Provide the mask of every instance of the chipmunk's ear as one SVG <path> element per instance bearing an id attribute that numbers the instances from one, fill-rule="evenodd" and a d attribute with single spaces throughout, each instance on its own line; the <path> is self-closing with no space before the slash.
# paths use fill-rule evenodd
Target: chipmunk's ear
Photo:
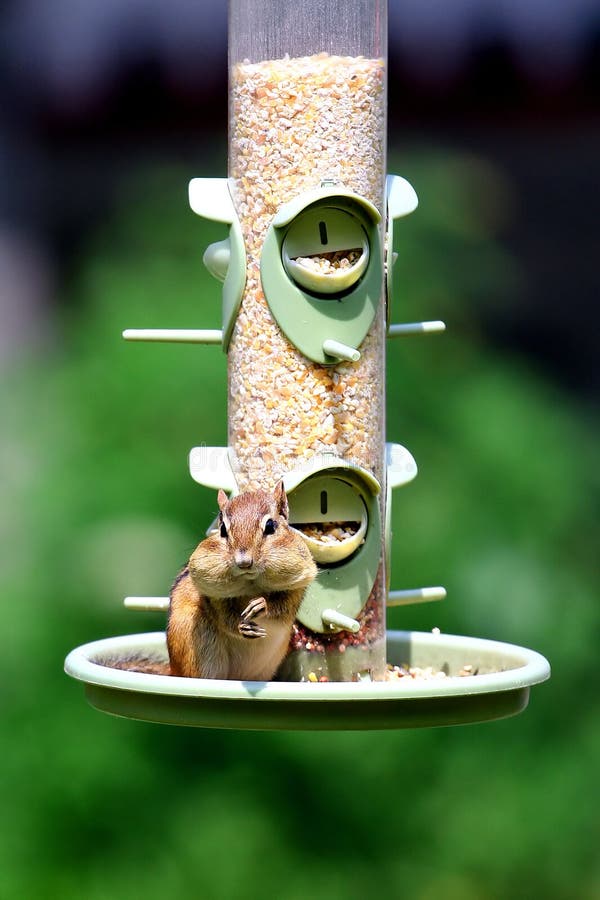
<path id="1" fill-rule="evenodd" d="M 289 509 L 287 497 L 284 487 L 283 480 L 280 480 L 275 487 L 274 492 L 274 496 L 277 508 L 278 514 L 287 519 L 289 515 Z"/>
<path id="2" fill-rule="evenodd" d="M 228 498 L 224 490 L 220 489 L 218 493 L 218 504 L 221 511 L 223 511 L 228 502 Z"/>

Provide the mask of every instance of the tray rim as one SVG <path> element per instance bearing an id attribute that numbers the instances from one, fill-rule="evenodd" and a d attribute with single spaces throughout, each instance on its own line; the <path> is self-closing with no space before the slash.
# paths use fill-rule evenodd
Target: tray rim
<path id="1" fill-rule="evenodd" d="M 516 645 L 495 640 L 440 633 L 408 631 L 387 631 L 388 650 L 400 645 L 424 647 L 431 646 L 436 651 L 472 651 L 503 658 L 506 669 L 470 677 L 456 676 L 427 680 L 402 679 L 386 682 L 270 682 L 188 678 L 138 673 L 111 668 L 92 661 L 91 657 L 101 654 L 108 656 L 117 652 L 165 652 L 165 632 L 151 632 L 106 638 L 86 643 L 72 650 L 65 659 L 64 670 L 70 677 L 88 684 L 135 693 L 163 695 L 188 698 L 277 702 L 295 700 L 317 702 L 322 701 L 413 700 L 484 694 L 519 690 L 544 682 L 550 677 L 550 664 L 539 652 Z"/>

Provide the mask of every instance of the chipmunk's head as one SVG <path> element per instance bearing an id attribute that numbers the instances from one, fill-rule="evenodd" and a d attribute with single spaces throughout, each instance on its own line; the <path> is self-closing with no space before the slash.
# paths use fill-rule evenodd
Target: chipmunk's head
<path id="1" fill-rule="evenodd" d="M 301 536 L 290 528 L 288 521 L 288 500 L 281 480 L 272 492 L 262 490 L 245 492 L 229 499 L 223 490 L 218 493 L 219 514 L 216 532 L 200 544 L 190 561 L 190 573 L 200 589 L 210 594 L 211 588 L 207 582 L 211 580 L 213 596 L 249 595 L 261 591 L 271 592 L 304 587 L 312 581 L 316 573 L 316 567 L 309 551 Z"/>

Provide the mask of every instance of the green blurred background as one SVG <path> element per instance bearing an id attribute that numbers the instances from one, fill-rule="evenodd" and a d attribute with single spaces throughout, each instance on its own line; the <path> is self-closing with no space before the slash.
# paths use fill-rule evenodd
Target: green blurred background
<path id="1" fill-rule="evenodd" d="M 391 610 L 390 627 L 487 637 L 531 647 L 551 660 L 552 679 L 533 689 L 529 708 L 517 718 L 482 725 L 389 733 L 251 733 L 178 729 L 110 718 L 86 705 L 81 687 L 62 673 L 64 656 L 80 643 L 112 635 L 163 628 L 162 616 L 123 611 L 124 595 L 163 595 L 214 514 L 216 498 L 187 475 L 187 452 L 198 443 L 221 445 L 226 437 L 226 360 L 217 347 L 124 344 L 119 333 L 126 327 L 220 327 L 219 288 L 201 265 L 202 250 L 225 232 L 194 217 L 187 207 L 186 184 L 191 176 L 225 174 L 225 63 L 209 77 L 203 65 L 156 68 L 156 57 L 138 52 L 103 94 L 66 73 L 62 94 L 41 79 L 43 55 L 32 53 L 30 71 L 17 66 L 4 46 L 0 115 L 0 284 L 9 304 L 52 260 L 50 286 L 23 326 L 8 317 L 0 340 L 2 432 L 1 583 L 4 625 L 0 847 L 0 900 L 156 900 L 187 895 L 227 900 L 411 897 L 415 900 L 500 900 L 504 898 L 587 900 L 599 896 L 597 782 L 600 725 L 596 697 L 598 614 L 598 434 L 592 411 L 598 375 L 593 340 L 597 227 L 587 206 L 600 140 L 598 113 L 598 24 L 574 81 L 526 77 L 506 43 L 473 39 L 471 60 L 439 81 L 418 78 L 401 50 L 391 56 L 389 170 L 409 178 L 420 197 L 419 209 L 396 228 L 395 322 L 443 318 L 446 335 L 396 340 L 388 346 L 388 438 L 408 446 L 421 474 L 395 497 L 392 587 L 445 584 L 446 602 Z M 49 18 L 24 0 L 10 8 L 31 10 L 48 48 L 58 5 Z M 7 265 L 7 222 L 22 244 L 18 280 Z M 440 57 L 421 55 L 439 75 Z M 80 59 L 94 59 L 90 40 Z M 82 21 L 95 23 L 90 2 Z M 128 42 L 114 45 L 125 61 Z"/>

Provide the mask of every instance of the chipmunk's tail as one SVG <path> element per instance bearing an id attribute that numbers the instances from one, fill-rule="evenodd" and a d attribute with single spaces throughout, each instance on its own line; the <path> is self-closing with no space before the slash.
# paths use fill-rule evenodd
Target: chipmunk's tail
<path id="1" fill-rule="evenodd" d="M 129 655 L 127 656 L 106 658 L 99 663 L 105 666 L 122 670 L 137 672 L 146 674 L 171 675 L 171 669 L 168 661 L 158 657 L 145 656 L 139 655 Z"/>

